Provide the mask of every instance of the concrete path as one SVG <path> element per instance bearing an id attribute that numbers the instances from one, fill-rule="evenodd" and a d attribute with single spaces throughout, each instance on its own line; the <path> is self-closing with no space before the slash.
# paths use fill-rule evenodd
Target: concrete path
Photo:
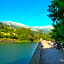
<path id="1" fill-rule="evenodd" d="M 47 47 L 45 44 L 44 47 L 45 48 L 41 48 L 40 53 L 40 64 L 64 64 L 64 52 L 61 51 L 54 48 L 49 47 L 51 46 Z M 44 43 L 45 43 L 45 42 L 44 41 Z"/>

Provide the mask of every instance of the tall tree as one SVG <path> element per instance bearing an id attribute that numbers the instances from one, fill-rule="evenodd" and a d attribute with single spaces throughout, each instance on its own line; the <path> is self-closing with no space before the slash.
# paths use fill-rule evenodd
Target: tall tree
<path id="1" fill-rule="evenodd" d="M 64 36 L 64 28 L 63 30 L 64 26 L 64 0 L 53 0 L 52 2 L 51 0 L 51 5 L 47 6 L 49 7 L 48 12 L 49 10 L 50 14 L 48 14 L 48 18 L 49 17 L 52 19 L 54 28 L 51 33 L 52 33 L 52 37 L 58 40 L 63 40 Z M 58 37 L 59 37 L 59 38 L 58 39 Z"/>

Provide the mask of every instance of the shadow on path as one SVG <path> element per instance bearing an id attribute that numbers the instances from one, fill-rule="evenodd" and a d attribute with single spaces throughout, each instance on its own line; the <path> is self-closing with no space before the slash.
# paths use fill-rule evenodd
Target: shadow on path
<path id="1" fill-rule="evenodd" d="M 64 53 L 61 51 L 54 48 L 44 48 L 46 49 L 41 48 L 40 53 L 40 64 L 64 64 Z"/>

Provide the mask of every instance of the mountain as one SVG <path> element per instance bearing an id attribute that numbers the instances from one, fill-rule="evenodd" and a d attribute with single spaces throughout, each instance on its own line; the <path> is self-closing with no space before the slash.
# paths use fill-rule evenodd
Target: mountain
<path id="1" fill-rule="evenodd" d="M 4 24 L 8 25 L 15 28 L 20 28 L 22 27 L 27 28 L 31 28 L 23 24 L 10 21 L 0 21 L 1 22 Z"/>
<path id="2" fill-rule="evenodd" d="M 54 28 L 53 27 L 49 25 L 47 26 L 36 26 L 30 27 L 23 24 L 10 21 L 0 21 L 1 22 L 4 24 L 8 25 L 15 28 L 21 28 L 21 27 L 25 28 L 29 28 L 33 31 L 37 31 L 41 30 L 45 33 L 47 33 L 51 31 L 49 30 Z"/>
<path id="3" fill-rule="evenodd" d="M 41 27 L 37 26 L 32 27 L 32 29 L 37 31 L 41 30 L 45 33 L 51 32 L 50 31 L 52 28 L 53 30 L 53 27 L 49 25 L 47 26 L 39 26 Z"/>

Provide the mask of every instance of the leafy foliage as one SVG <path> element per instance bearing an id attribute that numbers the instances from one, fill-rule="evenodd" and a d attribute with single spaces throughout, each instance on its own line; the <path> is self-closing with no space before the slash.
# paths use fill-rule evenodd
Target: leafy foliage
<path id="1" fill-rule="evenodd" d="M 13 39 L 24 40 L 33 41 L 37 41 L 41 38 L 46 39 L 44 40 L 49 40 L 50 38 L 51 37 L 47 38 L 49 35 L 42 32 L 44 31 L 41 30 L 38 32 L 33 31 L 29 28 L 14 28 L 4 24 L 0 22 L 0 38 L 4 38 L 7 39 L 5 38 L 9 39 Z"/>
<path id="2" fill-rule="evenodd" d="M 49 10 L 50 14 L 48 14 L 48 18 L 49 16 L 53 22 L 54 29 L 52 30 L 50 34 L 52 35 L 52 39 L 53 37 L 54 39 L 59 41 L 63 41 L 64 37 L 64 0 L 53 0 L 52 2 L 51 0 L 51 5 L 47 6 L 49 7 L 48 12 Z"/>

